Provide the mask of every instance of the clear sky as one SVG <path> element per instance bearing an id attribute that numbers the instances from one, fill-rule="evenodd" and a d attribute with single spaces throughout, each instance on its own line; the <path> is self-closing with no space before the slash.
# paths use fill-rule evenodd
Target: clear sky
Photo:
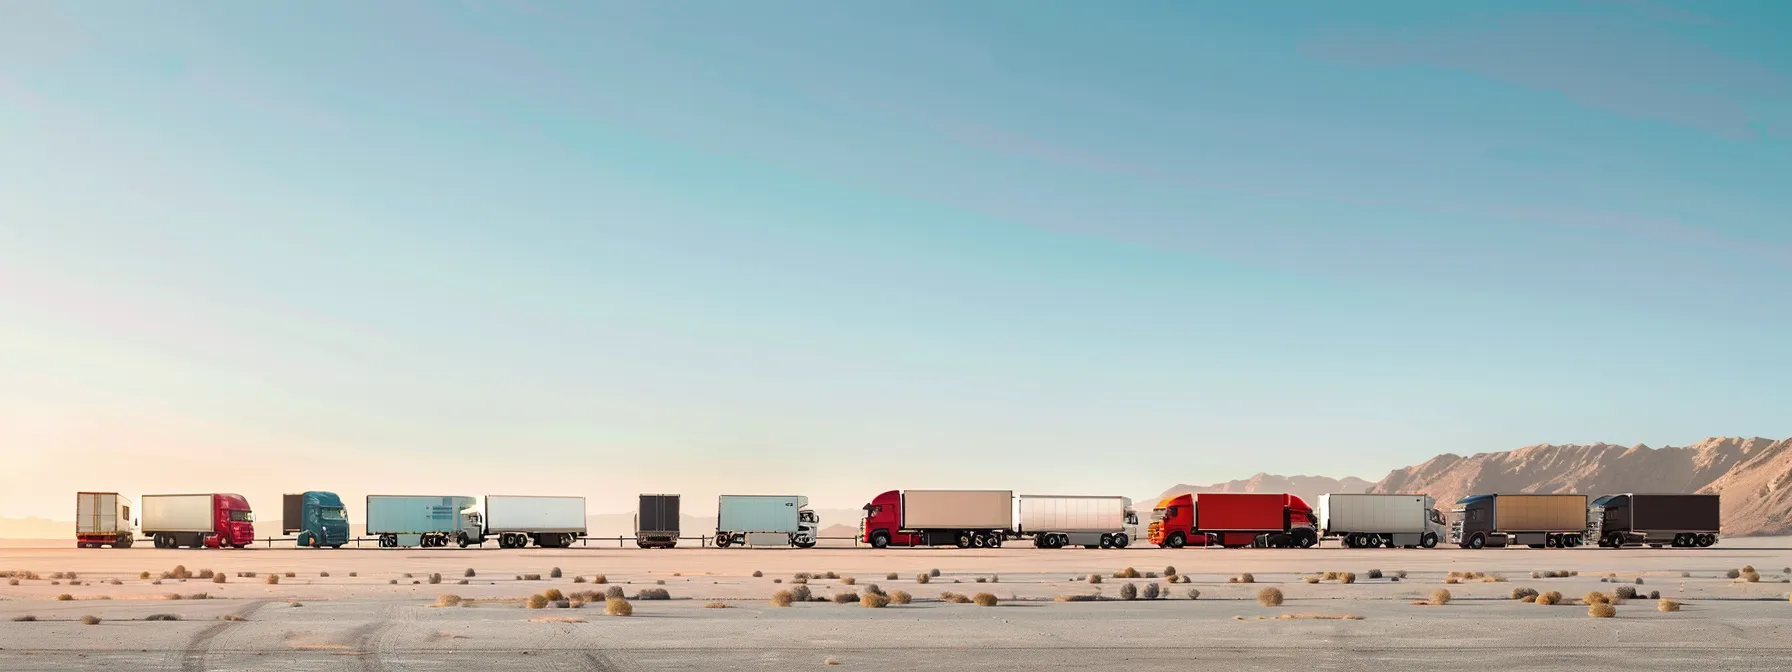
<path id="1" fill-rule="evenodd" d="M 1133 496 L 1264 472 L 1375 478 L 1441 452 L 1478 453 L 1544 442 L 1687 443 L 1712 435 L 1792 435 L 1792 4 L 1781 2 L 787 2 L 23 2 L 0 6 L 0 512 L 68 519 L 73 490 L 241 491 L 273 518 L 279 491 L 587 494 L 595 511 L 626 511 L 635 492 L 797 492 L 848 509 L 891 487 L 973 487 Z"/>

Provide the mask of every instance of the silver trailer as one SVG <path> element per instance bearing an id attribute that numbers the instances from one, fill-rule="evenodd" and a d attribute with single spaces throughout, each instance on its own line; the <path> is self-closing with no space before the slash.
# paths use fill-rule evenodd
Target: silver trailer
<path id="1" fill-rule="evenodd" d="M 1328 493 L 1320 495 L 1317 514 L 1321 538 L 1334 537 L 1342 540 L 1345 546 L 1350 548 L 1415 547 L 1431 548 L 1448 535 L 1448 528 L 1432 497 L 1420 494 L 1377 494 Z"/>
<path id="2" fill-rule="evenodd" d="M 807 497 L 798 495 L 721 495 L 718 501 L 718 524 L 714 540 L 717 546 L 725 548 L 731 545 L 786 545 L 801 548 L 812 548 L 816 543 L 819 520 L 815 513 L 809 509 Z"/>
<path id="3" fill-rule="evenodd" d="M 485 536 L 498 536 L 500 548 L 524 548 L 532 541 L 538 546 L 552 548 L 569 546 L 586 534 L 586 498 L 573 496 L 523 496 L 489 495 L 485 497 L 483 517 Z"/>
<path id="4" fill-rule="evenodd" d="M 1037 548 L 1062 548 L 1066 546 L 1081 546 L 1087 548 L 1125 548 L 1137 534 L 1138 517 L 1129 498 L 1113 496 L 1047 496 L 1022 494 L 1016 500 L 1018 526 L 1014 532 L 1022 538 L 1030 537 Z"/>

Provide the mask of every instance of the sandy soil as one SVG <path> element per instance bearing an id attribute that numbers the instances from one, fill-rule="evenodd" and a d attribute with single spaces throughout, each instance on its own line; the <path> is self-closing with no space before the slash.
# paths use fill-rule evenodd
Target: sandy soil
<path id="1" fill-rule="evenodd" d="M 982 669 L 1079 669 L 1103 662 L 1134 669 L 1170 669 L 1201 663 L 1247 670 L 1481 669 L 1519 663 L 1531 669 L 1786 669 L 1792 654 L 1792 588 L 1783 569 L 1792 564 L 1792 538 L 1728 540 L 1713 549 L 1435 550 L 1128 550 L 786 549 L 346 550 L 209 550 L 0 548 L 0 570 L 29 570 L 41 578 L 0 586 L 0 669 L 690 669 L 783 669 L 821 665 L 830 656 L 846 667 L 883 670 L 973 665 Z M 1614 619 L 1591 619 L 1583 605 L 1539 606 L 1508 599 L 1521 586 L 1576 596 L 1617 586 L 1600 581 L 1607 573 L 1642 593 L 1656 591 L 1685 603 L 1683 611 L 1663 614 L 1651 600 L 1629 600 Z M 608 617 L 598 608 L 529 610 L 519 599 L 554 587 L 565 592 L 607 587 L 588 583 L 599 573 L 631 595 L 646 587 L 666 587 L 672 601 L 635 600 L 631 618 Z M 862 590 L 867 583 L 914 594 L 915 604 L 878 609 L 822 603 L 773 608 L 765 598 L 790 584 L 795 572 L 830 572 L 857 580 L 811 580 L 816 595 Z M 1161 579 L 1116 580 L 1111 574 L 1128 566 L 1160 574 L 1171 564 L 1193 581 L 1171 587 Z M 150 579 L 177 565 L 227 574 L 227 583 Z M 940 591 L 993 593 L 1003 604 L 989 608 L 940 602 Z M 1159 584 L 1168 597 L 1154 601 L 1117 599 L 1124 584 Z M 1303 575 L 1328 570 L 1357 572 L 1356 584 L 1305 584 Z M 1495 572 L 1507 582 L 1445 584 L 1449 571 Z M 1281 607 L 1263 608 L 1253 598 L 1264 587 L 1279 587 L 1288 598 Z M 1733 582 L 1726 570 L 1753 564 L 1761 583 Z M 472 607 L 433 607 L 443 592 L 475 599 Z M 1448 606 L 1414 605 L 1442 587 L 1454 595 Z M 1407 572 L 1405 581 L 1366 578 L 1369 569 Z M 1579 577 L 1532 579 L 1531 571 L 1578 570 Z M 1055 595 L 1101 594 L 1101 602 L 1055 602 Z M 1227 583 L 1239 572 L 1253 573 L 1255 585 Z M 82 586 L 51 578 L 54 572 L 74 572 Z M 153 614 L 178 614 L 179 622 L 146 621 Z M 941 574 L 920 586 L 915 575 L 935 569 Z M 1356 616 L 1362 620 L 1334 620 L 1280 616 Z M 427 584 L 429 573 L 441 573 L 442 585 Z"/>

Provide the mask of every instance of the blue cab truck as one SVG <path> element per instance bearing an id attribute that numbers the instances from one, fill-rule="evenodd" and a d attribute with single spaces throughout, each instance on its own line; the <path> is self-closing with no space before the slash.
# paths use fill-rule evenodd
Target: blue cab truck
<path id="1" fill-rule="evenodd" d="M 344 505 L 336 493 L 324 491 L 307 491 L 307 492 L 283 495 L 282 534 L 296 534 L 297 547 L 306 548 L 340 548 L 349 541 L 349 528 Z"/>

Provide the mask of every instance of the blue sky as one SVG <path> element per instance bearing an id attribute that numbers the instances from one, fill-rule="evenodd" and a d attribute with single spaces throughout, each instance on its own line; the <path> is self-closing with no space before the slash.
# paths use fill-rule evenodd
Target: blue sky
<path id="1" fill-rule="evenodd" d="M 1766 2 L 1286 3 L 1267 9 L 1236 3 L 602 3 L 9 3 L 0 9 L 0 443 L 33 482 L 0 491 L 0 514 L 62 516 L 72 489 L 188 489 L 384 491 L 570 491 L 620 511 L 635 492 L 807 492 L 822 506 L 854 507 L 888 487 L 977 487 L 1146 495 L 1171 485 L 1269 473 L 1375 477 L 1441 452 L 1476 453 L 1544 442 L 1688 443 L 1710 435 L 1792 436 L 1792 353 L 1792 188 L 1792 7 Z M 97 460 L 136 468 L 102 483 L 69 467 Z M 259 470 L 239 483 L 224 455 L 243 455 Z"/>

